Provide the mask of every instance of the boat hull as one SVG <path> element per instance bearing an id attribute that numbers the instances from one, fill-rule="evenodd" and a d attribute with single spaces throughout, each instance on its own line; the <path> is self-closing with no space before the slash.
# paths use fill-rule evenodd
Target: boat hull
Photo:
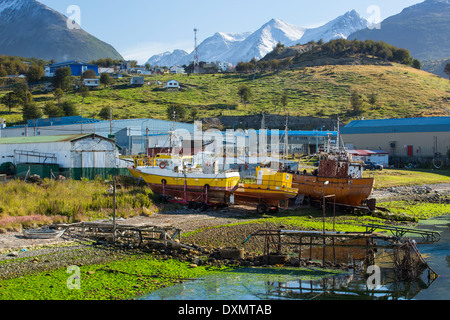
<path id="1" fill-rule="evenodd" d="M 342 178 L 320 177 L 305 175 L 294 175 L 293 180 L 293 187 L 298 189 L 298 194 L 301 195 L 309 196 L 314 199 L 322 199 L 323 195 L 328 196 L 335 195 L 336 203 L 351 206 L 360 206 L 362 202 L 368 199 L 372 193 L 374 182 L 374 178 Z M 328 185 L 323 186 L 326 181 L 329 181 Z"/>
<path id="2" fill-rule="evenodd" d="M 240 178 L 239 174 L 224 174 L 220 175 L 210 174 L 197 174 L 185 175 L 182 173 L 176 173 L 165 170 L 144 172 L 133 168 L 128 168 L 132 176 L 138 178 L 142 178 L 148 185 L 155 194 L 178 199 L 182 202 L 202 202 L 206 203 L 211 202 L 228 203 L 231 194 L 237 189 Z"/>
<path id="3" fill-rule="evenodd" d="M 261 186 L 253 185 L 244 185 L 239 185 L 239 187 L 234 194 L 234 199 L 235 203 L 243 203 L 264 204 L 268 206 L 278 207 L 281 201 L 283 201 L 294 198 L 296 197 L 298 193 L 297 189 L 291 188 L 278 188 L 262 189 Z"/>
<path id="4" fill-rule="evenodd" d="M 24 237 L 30 239 L 55 239 L 61 237 L 65 230 L 56 231 L 50 230 L 24 230 L 23 233 Z"/>

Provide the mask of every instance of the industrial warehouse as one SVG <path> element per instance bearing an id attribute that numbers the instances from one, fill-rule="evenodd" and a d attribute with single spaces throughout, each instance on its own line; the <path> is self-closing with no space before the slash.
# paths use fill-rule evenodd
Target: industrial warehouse
<path id="1" fill-rule="evenodd" d="M 445 158 L 450 149 L 450 117 L 431 117 L 429 118 L 382 119 L 376 120 L 358 120 L 350 122 L 348 125 L 341 129 L 341 134 L 346 145 L 349 149 L 382 150 L 388 152 L 391 161 L 400 162 L 412 162 L 410 161 L 422 162 L 431 161 L 438 158 L 441 159 Z"/>

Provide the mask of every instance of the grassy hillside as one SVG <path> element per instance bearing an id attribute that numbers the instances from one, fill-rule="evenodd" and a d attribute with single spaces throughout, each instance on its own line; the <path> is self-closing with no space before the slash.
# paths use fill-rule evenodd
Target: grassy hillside
<path id="1" fill-rule="evenodd" d="M 450 81 L 420 70 L 398 64 L 390 66 L 361 65 L 353 66 L 322 66 L 263 73 L 244 75 L 233 74 L 199 75 L 170 75 L 158 76 L 157 80 L 163 82 L 172 79 L 179 80 L 183 87 L 178 91 L 164 91 L 161 86 L 156 86 L 154 76 L 147 76 L 146 81 L 151 84 L 140 88 L 129 87 L 129 78 L 118 80 L 111 87 L 95 89 L 82 103 L 82 97 L 76 92 L 68 92 L 64 99 L 75 102 L 83 116 L 97 118 L 102 107 L 113 107 L 115 119 L 148 117 L 166 119 L 166 109 L 176 104 L 186 106 L 187 121 L 191 121 L 190 112 L 195 107 L 198 111 L 197 118 L 225 115 L 242 115 L 266 113 L 306 116 L 333 117 L 339 116 L 346 121 L 358 117 L 372 118 L 434 116 L 448 115 L 450 108 Z M 359 93 L 364 100 L 361 114 L 355 114 L 349 105 L 350 91 Z M 8 122 L 21 121 L 21 107 L 15 109 L 12 114 L 8 114 L 6 106 L 0 103 L 0 117 L 6 118 Z M 46 102 L 56 100 L 52 93 L 33 91 L 34 101 L 43 107 Z M 252 97 L 247 105 L 242 104 L 237 89 L 242 85 L 246 85 L 251 89 Z M 280 101 L 283 91 L 288 94 L 287 108 L 283 107 Z M 368 103 L 371 95 L 375 96 L 375 104 Z M 0 90 L 0 98 L 7 92 Z"/>

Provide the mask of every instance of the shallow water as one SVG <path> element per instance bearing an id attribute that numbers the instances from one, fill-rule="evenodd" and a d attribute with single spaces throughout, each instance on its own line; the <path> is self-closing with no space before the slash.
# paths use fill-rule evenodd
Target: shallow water
<path id="1" fill-rule="evenodd" d="M 162 289 L 140 298 L 144 300 L 248 300 L 289 299 L 300 300 L 321 299 L 332 300 L 336 299 L 345 300 L 364 300 L 368 299 L 385 300 L 450 300 L 450 215 L 427 220 L 419 224 L 418 229 L 432 230 L 441 232 L 441 237 L 439 242 L 432 244 L 419 244 L 418 248 L 430 266 L 439 276 L 435 281 L 429 281 L 426 270 L 421 279 L 411 282 L 403 282 L 385 283 L 373 289 L 369 289 L 366 281 L 358 274 L 340 272 L 337 274 L 320 269 L 312 270 L 264 268 L 247 268 L 215 275 L 208 275 L 193 281 Z"/>

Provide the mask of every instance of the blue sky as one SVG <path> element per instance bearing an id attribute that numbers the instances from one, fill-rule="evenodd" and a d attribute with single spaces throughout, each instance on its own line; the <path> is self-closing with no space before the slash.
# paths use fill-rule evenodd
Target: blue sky
<path id="1" fill-rule="evenodd" d="M 199 42 L 219 31 L 223 32 L 236 33 L 254 31 L 273 18 L 304 27 L 319 26 L 349 11 L 354 9 L 363 17 L 367 19 L 374 16 L 374 11 L 368 12 L 370 6 L 378 6 L 381 20 L 400 12 L 406 7 L 422 2 L 424 0 L 343 0 L 339 1 L 303 0 L 197 0 L 173 0 L 169 1 L 137 0 L 38 0 L 42 3 L 58 11 L 67 16 L 71 16 L 72 12 L 67 12 L 68 6 L 77 5 L 80 10 L 81 27 L 98 38 L 112 45 L 127 59 L 133 59 L 144 64 L 152 55 L 176 49 L 183 49 L 190 52 L 194 49 L 194 27 L 199 28 L 198 37 Z"/>

